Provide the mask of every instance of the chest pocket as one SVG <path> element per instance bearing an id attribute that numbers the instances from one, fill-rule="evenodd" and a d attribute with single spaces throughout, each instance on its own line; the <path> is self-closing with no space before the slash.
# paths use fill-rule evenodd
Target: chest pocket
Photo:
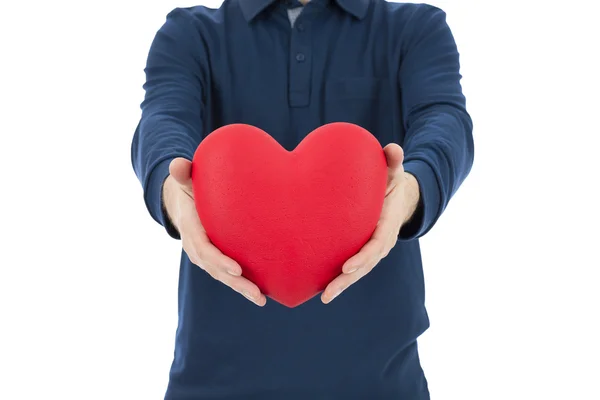
<path id="1" fill-rule="evenodd" d="M 392 102 L 390 96 L 392 92 L 387 79 L 371 78 L 359 77 L 361 78 L 333 78 L 325 82 L 325 108 L 324 112 L 326 123 L 333 122 L 348 122 L 356 124 L 368 130 L 377 137 L 389 130 L 393 115 L 391 108 Z"/>

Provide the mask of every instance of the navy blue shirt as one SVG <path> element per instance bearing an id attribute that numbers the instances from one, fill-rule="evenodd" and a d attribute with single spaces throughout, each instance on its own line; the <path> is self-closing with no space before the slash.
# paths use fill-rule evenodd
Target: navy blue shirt
<path id="1" fill-rule="evenodd" d="M 142 116 L 132 142 L 132 163 L 144 189 L 144 199 L 150 214 L 173 238 L 180 239 L 162 207 L 161 190 L 171 160 L 176 157 L 192 158 L 197 147 L 206 135 L 225 124 L 242 123 L 254 125 L 266 131 L 290 151 L 313 129 L 330 122 L 343 121 L 358 124 L 373 133 L 383 146 L 394 141 L 402 146 L 405 153 L 404 169 L 418 179 L 422 199 L 413 221 L 402 229 L 394 249 L 370 273 L 326 306 L 318 296 L 292 310 L 271 300 L 261 309 L 199 269 L 182 251 L 179 282 L 179 317 L 174 354 L 166 400 L 243 399 L 429 399 L 427 384 L 418 359 L 417 338 L 430 326 L 424 303 L 424 282 L 418 238 L 430 230 L 472 167 L 473 157 L 472 125 L 460 84 L 459 55 L 443 11 L 429 5 L 390 3 L 380 0 L 311 0 L 291 26 L 286 9 L 300 5 L 294 0 L 226 0 L 218 10 L 200 6 L 173 10 L 155 36 L 148 55 Z"/>

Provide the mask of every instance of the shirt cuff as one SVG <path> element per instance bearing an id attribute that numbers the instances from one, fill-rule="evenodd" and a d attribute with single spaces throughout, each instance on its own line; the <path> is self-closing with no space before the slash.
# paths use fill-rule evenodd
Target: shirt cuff
<path id="1" fill-rule="evenodd" d="M 165 228 L 170 237 L 179 240 L 180 236 L 177 230 L 170 220 L 163 203 L 163 185 L 166 179 L 169 175 L 169 166 L 173 158 L 169 158 L 160 162 L 154 167 L 150 173 L 144 193 L 144 198 L 146 206 L 153 219 Z"/>
<path id="2" fill-rule="evenodd" d="M 409 160 L 404 165 L 404 171 L 413 175 L 416 179 L 419 185 L 420 196 L 419 203 L 410 221 L 401 228 L 399 236 L 399 240 L 406 241 L 417 239 L 426 234 L 433 226 L 441 214 L 441 196 L 440 189 L 436 175 L 434 171 L 427 162 L 420 160 Z"/>

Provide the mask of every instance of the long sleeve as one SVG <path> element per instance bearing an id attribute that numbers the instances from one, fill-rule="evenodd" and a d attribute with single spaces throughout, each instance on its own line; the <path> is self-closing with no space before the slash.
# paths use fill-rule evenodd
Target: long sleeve
<path id="1" fill-rule="evenodd" d="M 419 183 L 421 199 L 416 212 L 411 221 L 401 229 L 399 240 L 410 240 L 419 238 L 429 231 L 444 211 L 450 200 L 470 171 L 473 163 L 474 149 L 472 130 L 472 121 L 466 110 L 466 101 L 462 92 L 459 59 L 459 55 L 454 38 L 446 22 L 446 14 L 438 8 L 428 6 L 421 12 L 415 13 L 405 28 L 405 32 L 411 32 L 411 37 L 402 50 L 402 59 L 399 71 L 399 79 L 402 95 L 402 113 L 405 132 L 403 148 L 405 154 L 404 171 L 413 174 Z"/>
<path id="2" fill-rule="evenodd" d="M 162 186 L 169 173 L 169 164 L 174 158 L 183 157 L 191 160 L 202 136 L 203 83 L 205 56 L 203 49 L 203 43 L 198 32 L 194 27 L 188 10 L 177 8 L 168 14 L 165 23 L 158 31 L 150 47 L 145 70 L 146 80 L 144 85 L 145 97 L 141 105 L 142 115 L 134 134 L 131 149 L 131 158 L 134 170 L 142 185 L 145 204 L 153 219 L 163 226 L 171 237 L 179 239 L 179 234 L 169 220 L 162 203 Z"/>

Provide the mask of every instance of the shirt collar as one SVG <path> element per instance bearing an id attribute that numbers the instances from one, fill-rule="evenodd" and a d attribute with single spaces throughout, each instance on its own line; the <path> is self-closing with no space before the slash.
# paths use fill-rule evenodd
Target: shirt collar
<path id="1" fill-rule="evenodd" d="M 261 12 L 278 0 L 238 0 L 243 14 L 247 21 L 251 21 Z M 359 19 L 363 19 L 365 17 L 369 7 L 370 0 L 331 0 L 334 1 L 345 11 Z"/>
<path id="2" fill-rule="evenodd" d="M 344 10 L 355 17 L 359 19 L 363 19 L 366 15 L 368 11 L 370 3 L 370 0 L 336 0 L 337 4 Z"/>

